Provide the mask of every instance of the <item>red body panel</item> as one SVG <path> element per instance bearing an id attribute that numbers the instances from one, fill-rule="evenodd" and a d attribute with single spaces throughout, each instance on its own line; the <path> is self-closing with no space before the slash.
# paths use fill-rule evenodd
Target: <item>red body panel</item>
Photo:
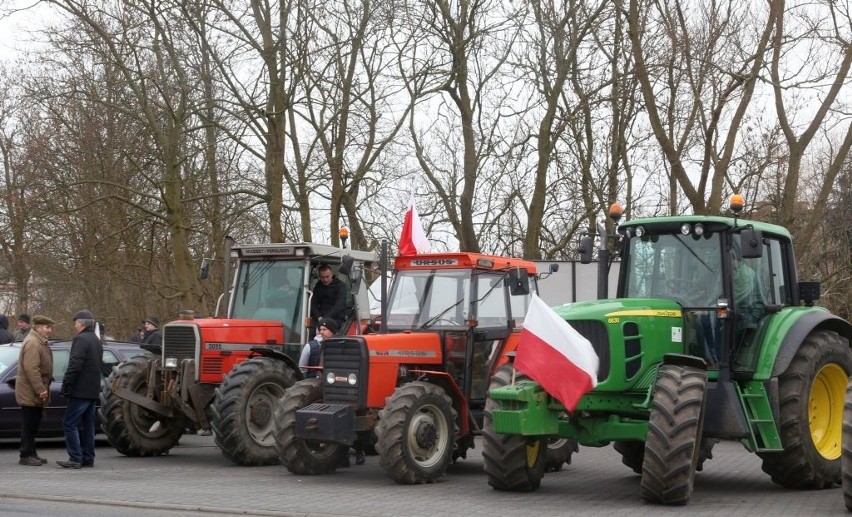
<path id="1" fill-rule="evenodd" d="M 439 335 L 435 333 L 412 333 L 407 332 L 399 334 L 387 334 L 365 335 L 370 361 L 370 373 L 369 371 L 367 406 L 378 408 L 384 407 L 386 397 L 390 396 L 395 390 L 399 365 L 404 364 L 410 367 L 426 369 L 440 369 L 443 362 L 440 339 Z"/>
<path id="2" fill-rule="evenodd" d="M 536 263 L 521 259 L 471 253 L 431 253 L 411 256 L 400 256 L 396 258 L 394 266 L 396 270 L 445 269 L 486 269 L 500 271 L 516 268 L 526 268 L 529 274 L 537 274 Z"/>
<path id="3" fill-rule="evenodd" d="M 237 364 L 247 359 L 252 347 L 263 346 L 273 346 L 280 347 L 284 342 L 284 328 L 281 322 L 269 321 L 222 319 L 198 319 L 186 323 L 197 325 L 200 339 L 199 382 L 205 383 L 220 384 L 227 373 Z M 182 324 L 182 322 L 175 322 L 171 324 Z"/>

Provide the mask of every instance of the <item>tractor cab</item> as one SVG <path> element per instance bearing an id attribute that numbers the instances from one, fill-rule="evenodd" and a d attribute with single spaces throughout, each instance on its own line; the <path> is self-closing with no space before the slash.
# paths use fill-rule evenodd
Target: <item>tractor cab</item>
<path id="1" fill-rule="evenodd" d="M 394 280 L 389 299 L 386 327 L 389 332 L 432 332 L 440 334 L 445 368 L 454 378 L 467 399 L 485 400 L 490 371 L 507 359 L 500 354 L 508 337 L 521 327 L 529 305 L 531 295 L 536 289 L 535 264 L 523 261 L 464 253 L 396 258 Z"/>

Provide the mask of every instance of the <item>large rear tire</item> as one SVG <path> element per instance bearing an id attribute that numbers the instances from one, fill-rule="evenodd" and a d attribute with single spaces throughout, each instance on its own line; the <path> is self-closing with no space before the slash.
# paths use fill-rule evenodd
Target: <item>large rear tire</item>
<path id="1" fill-rule="evenodd" d="M 441 387 L 427 382 L 412 382 L 401 386 L 387 399 L 385 407 L 378 414 L 376 449 L 379 455 L 380 463 L 390 478 L 401 484 L 413 484 L 432 483 L 443 477 L 451 461 L 458 434 L 458 427 L 452 401 Z"/>
<path id="2" fill-rule="evenodd" d="M 286 391 L 284 396 L 278 403 L 274 413 L 274 431 L 275 447 L 281 463 L 292 473 L 299 475 L 318 475 L 334 473 L 338 464 L 340 453 L 338 444 L 326 442 L 306 441 L 296 436 L 296 411 L 322 399 L 321 378 L 309 378 L 296 383 Z"/>
<path id="3" fill-rule="evenodd" d="M 275 447 L 275 439 L 273 431 L 273 413 L 278 402 L 284 395 L 286 389 L 293 385 L 295 381 L 294 373 L 283 361 L 266 357 L 255 357 L 238 364 L 231 370 L 217 389 L 213 405 L 213 414 L 212 425 L 216 444 L 220 447 L 222 454 L 236 464 L 248 466 L 258 466 L 279 464 L 279 457 Z"/>
<path id="4" fill-rule="evenodd" d="M 493 430 L 492 411 L 499 405 L 489 397 L 486 400 L 483 422 L 483 457 L 484 469 L 488 477 L 488 482 L 494 489 L 504 491 L 532 491 L 539 488 L 544 474 L 547 457 L 547 439 L 529 439 L 523 436 L 499 434 Z M 510 384 L 512 375 L 513 366 L 507 365 L 499 368 L 490 380 L 489 391 Z"/>
<path id="5" fill-rule="evenodd" d="M 845 504 L 848 511 L 852 511 L 852 380 L 847 385 L 844 407 L 842 437 L 842 454 L 841 458 L 842 474 L 842 488 Z"/>
<path id="6" fill-rule="evenodd" d="M 763 460 L 762 469 L 771 476 L 773 482 L 789 488 L 811 489 L 828 488 L 841 483 L 841 462 L 843 410 L 846 389 L 852 367 L 852 353 L 846 340 L 833 331 L 819 330 L 809 335 L 800 346 L 787 369 L 778 379 L 780 409 L 778 419 L 783 452 L 757 453 Z"/>
<path id="7" fill-rule="evenodd" d="M 695 474 L 700 452 L 700 439 L 702 434 L 707 374 L 704 370 L 684 366 L 664 364 L 660 367 L 655 386 L 643 461 L 641 487 L 642 497 L 648 502 L 671 505 L 687 505 L 692 492 Z"/>
<path id="8" fill-rule="evenodd" d="M 143 396 L 147 395 L 149 371 L 159 365 L 159 359 L 150 359 L 143 357 L 134 357 L 120 364 L 113 370 L 101 395 L 101 406 L 99 410 L 103 430 L 110 444 L 121 454 L 132 457 L 155 456 L 165 454 L 178 443 L 185 429 L 186 423 L 183 417 L 169 419 L 113 394 L 110 386 L 118 379 L 119 385 Z"/>

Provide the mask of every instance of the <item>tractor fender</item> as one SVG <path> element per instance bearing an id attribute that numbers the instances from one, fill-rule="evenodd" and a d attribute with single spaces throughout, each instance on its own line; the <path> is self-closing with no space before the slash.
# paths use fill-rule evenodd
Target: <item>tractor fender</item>
<path id="1" fill-rule="evenodd" d="M 297 381 L 304 379 L 304 375 L 296 362 L 289 356 L 278 350 L 266 347 L 253 347 L 250 349 L 251 353 L 249 357 L 261 356 L 282 361 L 292 370 Z"/>
<path id="2" fill-rule="evenodd" d="M 707 363 L 703 358 L 696 356 L 686 354 L 666 353 L 663 358 L 663 364 L 692 367 L 703 371 L 707 371 Z"/>
<path id="3" fill-rule="evenodd" d="M 847 342 L 852 342 L 852 325 L 847 321 L 820 308 L 818 309 L 811 308 L 799 316 L 788 328 L 778 348 L 772 363 L 771 375 L 766 375 L 765 379 L 776 377 L 782 374 L 788 367 L 801 344 L 809 334 L 818 329 L 834 331 L 847 340 Z M 766 354 L 772 352 L 765 345 L 758 366 L 758 371 L 755 372 L 755 379 L 764 378 L 760 373 L 761 367 L 769 362 Z"/>

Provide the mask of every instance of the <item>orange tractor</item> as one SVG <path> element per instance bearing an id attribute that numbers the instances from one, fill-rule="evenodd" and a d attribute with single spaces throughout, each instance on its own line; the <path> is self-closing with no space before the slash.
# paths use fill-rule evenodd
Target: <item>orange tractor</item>
<path id="1" fill-rule="evenodd" d="M 400 257 L 396 258 L 390 295 L 383 297 L 381 327 L 378 333 L 330 338 L 323 343 L 320 375 L 300 381 L 287 390 L 275 411 L 275 442 L 281 461 L 293 473 L 303 475 L 333 473 L 337 468 L 341 447 L 374 442 L 381 462 L 389 477 L 402 484 L 430 483 L 442 477 L 451 461 L 465 456 L 481 429 L 489 380 L 516 349 L 531 295 L 537 288 L 536 264 L 530 261 L 471 253 L 444 253 Z M 549 469 L 560 469 L 576 448 L 573 441 L 550 442 L 547 455 Z"/>
<path id="2" fill-rule="evenodd" d="M 224 455 L 239 465 L 265 465 L 278 463 L 278 455 L 274 445 L 272 415 L 274 406 L 287 388 L 303 376 L 297 365 L 302 345 L 309 339 L 309 308 L 317 268 L 322 264 L 329 265 L 348 290 L 347 318 L 340 332 L 360 332 L 362 323 L 370 319 L 366 274 L 377 267 L 374 253 L 308 243 L 250 244 L 230 246 L 225 256 L 236 261 L 233 284 L 226 280 L 227 317 L 172 321 L 164 326 L 162 344 L 153 348 L 154 356 L 134 358 L 121 364 L 113 373 L 102 397 L 100 412 L 104 431 L 109 441 L 120 453 L 130 456 L 154 456 L 167 453 L 178 441 L 187 428 L 213 431 L 215 440 Z M 230 261 L 225 268 L 230 273 Z"/>

